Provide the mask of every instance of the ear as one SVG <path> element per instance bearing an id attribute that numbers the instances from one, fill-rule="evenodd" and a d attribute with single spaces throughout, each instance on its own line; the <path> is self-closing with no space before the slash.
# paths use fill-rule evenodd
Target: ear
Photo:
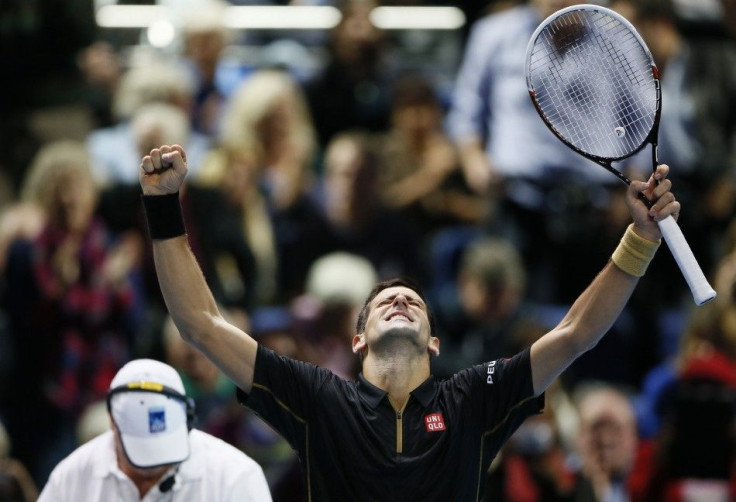
<path id="1" fill-rule="evenodd" d="M 430 337 L 428 346 L 428 350 L 430 354 L 431 355 L 438 356 L 440 353 L 440 342 L 439 338 L 431 336 Z"/>
<path id="2" fill-rule="evenodd" d="M 354 354 L 358 354 L 363 351 L 367 349 L 367 345 L 366 343 L 364 334 L 360 333 L 354 335 L 352 341 L 352 350 Z"/>

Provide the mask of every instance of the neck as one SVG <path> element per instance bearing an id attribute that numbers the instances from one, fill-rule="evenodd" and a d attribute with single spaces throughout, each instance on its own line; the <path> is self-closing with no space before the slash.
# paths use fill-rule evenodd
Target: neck
<path id="1" fill-rule="evenodd" d="M 371 353 L 367 355 L 363 365 L 363 376 L 372 384 L 386 392 L 392 405 L 397 411 L 403 409 L 410 393 L 425 381 L 430 375 L 430 369 L 429 358 L 426 354 L 422 357 L 403 357 L 398 352 L 386 357 L 378 357 Z"/>

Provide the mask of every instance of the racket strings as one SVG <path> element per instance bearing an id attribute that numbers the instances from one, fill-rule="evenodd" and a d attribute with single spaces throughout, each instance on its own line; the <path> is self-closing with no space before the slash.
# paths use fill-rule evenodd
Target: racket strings
<path id="1" fill-rule="evenodd" d="M 616 19 L 598 12 L 573 11 L 549 24 L 534 41 L 529 64 L 530 88 L 541 112 L 551 126 L 572 145 L 588 153 L 600 157 L 616 159 L 625 157 L 638 149 L 646 139 L 653 125 L 656 105 L 656 87 L 650 60 L 638 40 L 630 30 Z"/>

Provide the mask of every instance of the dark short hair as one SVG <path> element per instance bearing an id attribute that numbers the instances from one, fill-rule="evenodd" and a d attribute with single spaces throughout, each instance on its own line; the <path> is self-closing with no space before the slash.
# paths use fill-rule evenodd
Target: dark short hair
<path id="1" fill-rule="evenodd" d="M 381 281 L 371 290 L 362 307 L 358 316 L 356 324 L 356 333 L 363 333 L 365 330 L 367 319 L 370 309 L 370 305 L 373 299 L 382 291 L 389 288 L 398 287 L 404 287 L 410 289 L 419 295 L 427 307 L 427 313 L 430 326 L 430 332 L 434 334 L 435 326 L 434 320 L 427 298 L 420 287 L 411 279 L 403 277 L 395 277 Z"/>

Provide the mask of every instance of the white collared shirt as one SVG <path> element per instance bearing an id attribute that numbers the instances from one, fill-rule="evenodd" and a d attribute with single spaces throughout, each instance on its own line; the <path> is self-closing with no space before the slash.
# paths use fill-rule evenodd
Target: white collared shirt
<path id="1" fill-rule="evenodd" d="M 198 501 L 271 502 L 271 496 L 262 468 L 252 459 L 236 448 L 215 437 L 195 429 L 190 432 L 190 457 L 180 465 L 177 473 L 173 467 L 162 479 L 166 479 L 175 472 L 176 480 L 171 490 L 162 493 L 156 485 L 141 499 L 134 483 L 119 469 L 115 455 L 113 433 L 109 431 L 84 444 L 59 463 L 53 471 L 39 498 L 39 502 L 103 502 L 129 502 Z"/>

